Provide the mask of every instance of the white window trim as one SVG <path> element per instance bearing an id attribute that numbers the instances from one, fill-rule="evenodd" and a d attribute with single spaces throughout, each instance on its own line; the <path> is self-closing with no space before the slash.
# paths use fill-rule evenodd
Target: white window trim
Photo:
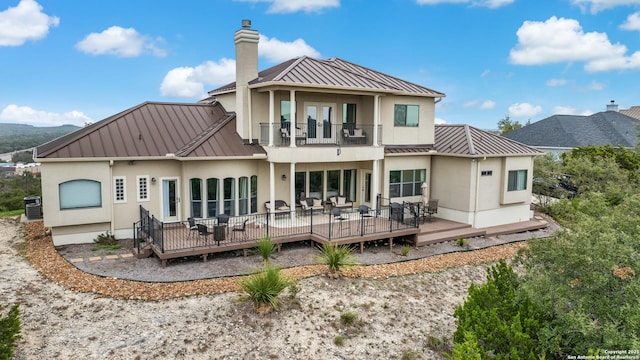
<path id="1" fill-rule="evenodd" d="M 113 199 L 114 203 L 126 203 L 127 201 L 127 191 L 126 180 L 126 176 L 114 176 L 113 179 Z M 117 189 L 117 184 L 118 180 L 122 180 L 123 197 L 124 198 L 119 200 L 117 197 L 118 196 Z"/>
<path id="2" fill-rule="evenodd" d="M 150 201 L 150 195 L 149 176 L 147 175 L 138 175 L 136 178 L 136 193 L 137 201 L 139 202 L 143 202 Z M 140 180 L 144 179 L 146 183 L 146 198 L 141 198 L 141 193 Z"/>

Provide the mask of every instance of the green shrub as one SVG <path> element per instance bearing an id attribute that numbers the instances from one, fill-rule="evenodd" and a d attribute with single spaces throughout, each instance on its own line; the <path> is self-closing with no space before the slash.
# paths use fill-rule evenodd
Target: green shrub
<path id="1" fill-rule="evenodd" d="M 480 286 L 472 284 L 469 289 L 469 295 L 465 303 L 455 309 L 454 315 L 458 320 L 458 326 L 454 336 L 454 344 L 458 346 L 459 352 L 461 348 L 470 349 L 473 337 L 482 350 L 482 359 L 488 359 L 491 352 L 493 359 L 537 359 L 537 336 L 540 326 L 541 316 L 526 297 L 519 296 L 517 290 L 520 284 L 520 278 L 505 261 L 501 261 L 487 270 L 488 274 L 486 283 Z"/>
<path id="2" fill-rule="evenodd" d="M 358 314 L 355 312 L 350 311 L 346 311 L 346 312 L 341 313 L 340 317 L 342 322 L 345 324 L 353 324 L 358 318 Z"/>
<path id="3" fill-rule="evenodd" d="M 270 237 L 262 237 L 257 242 L 257 247 L 255 251 L 262 257 L 264 262 L 268 262 L 272 254 L 277 250 L 277 246 L 271 241 Z"/>
<path id="4" fill-rule="evenodd" d="M 408 256 L 409 253 L 411 249 L 411 246 L 406 244 L 401 246 L 401 255 L 404 256 Z"/>
<path id="5" fill-rule="evenodd" d="M 338 346 L 343 346 L 344 344 L 344 337 L 341 335 L 336 335 L 334 339 L 334 344 Z"/>
<path id="6" fill-rule="evenodd" d="M 240 281 L 239 283 L 242 289 L 247 293 L 249 298 L 253 303 L 254 307 L 259 311 L 263 311 L 268 312 L 272 309 L 277 309 L 279 302 L 278 297 L 282 291 L 291 285 L 293 281 L 280 275 L 280 268 L 265 263 L 264 269 L 260 272 Z"/>
<path id="7" fill-rule="evenodd" d="M 12 358 L 16 342 L 21 338 L 20 334 L 21 330 L 21 322 L 19 316 L 19 304 L 14 304 L 4 316 L 0 314 L 0 360 L 7 360 Z"/>
<path id="8" fill-rule="evenodd" d="M 320 259 L 321 263 L 328 266 L 331 273 L 336 274 L 340 271 L 340 269 L 346 266 L 351 266 L 356 264 L 356 260 L 352 253 L 352 249 L 346 245 L 337 245 L 330 243 L 325 243 L 318 248 L 319 254 L 318 258 Z"/>

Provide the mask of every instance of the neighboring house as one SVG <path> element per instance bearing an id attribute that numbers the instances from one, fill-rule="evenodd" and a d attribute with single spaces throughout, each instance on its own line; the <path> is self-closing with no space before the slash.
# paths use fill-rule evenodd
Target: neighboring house
<path id="1" fill-rule="evenodd" d="M 622 109 L 619 112 L 630 117 L 640 120 L 640 106 L 633 106 L 626 110 Z"/>
<path id="2" fill-rule="evenodd" d="M 16 171 L 16 167 L 14 166 L 8 166 L 11 164 L 9 164 L 5 166 L 4 164 L 0 164 L 0 177 L 7 177 L 15 175 Z"/>
<path id="3" fill-rule="evenodd" d="M 617 111 L 617 105 L 612 103 L 607 106 L 607 111 L 601 112 L 586 116 L 576 115 L 554 115 L 518 129 L 508 132 L 502 136 L 536 148 L 541 151 L 558 155 L 579 146 L 588 146 L 611 145 L 615 147 L 619 146 L 632 149 L 638 141 L 638 128 L 640 124 L 640 120 L 629 116 Z"/>
<path id="4" fill-rule="evenodd" d="M 196 104 L 159 103 L 151 102 L 141 104 L 37 148 L 35 157 L 41 164 L 45 226 L 51 227 L 55 245 L 89 242 L 99 233 L 110 231 L 117 237 L 131 237 L 133 225 L 139 218 L 139 204 L 163 222 L 185 221 L 187 217 L 208 218 L 224 213 L 233 216 L 266 212 L 265 201 L 285 200 L 293 209 L 299 199 L 312 197 L 324 200 L 336 195 L 343 195 L 356 206 L 364 204 L 376 209 L 378 195 L 396 202 L 420 200 L 422 183 L 427 183 L 430 198 L 439 198 L 438 217 L 483 227 L 531 220 L 530 204 L 533 158 L 542 153 L 530 147 L 469 126 L 461 125 L 435 125 L 435 105 L 445 94 L 336 58 L 320 60 L 302 56 L 258 72 L 258 33 L 243 21 L 243 27 L 235 33 L 236 53 L 236 81 L 210 92 L 208 98 Z"/>

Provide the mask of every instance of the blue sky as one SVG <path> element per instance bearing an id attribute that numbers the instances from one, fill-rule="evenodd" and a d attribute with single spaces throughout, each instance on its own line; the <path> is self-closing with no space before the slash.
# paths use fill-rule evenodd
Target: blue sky
<path id="1" fill-rule="evenodd" d="M 530 120 L 534 122 L 555 114 L 588 114 L 603 111 L 611 99 L 623 109 L 640 104 L 640 0 L 327 0 L 112 0 L 106 1 L 0 0 L 0 122 L 47 126 L 95 122 L 146 101 L 194 102 L 204 97 L 207 91 L 233 80 L 235 66 L 233 36 L 243 19 L 249 19 L 262 36 L 259 45 L 259 70 L 303 54 L 318 58 L 338 57 L 442 92 L 447 95 L 436 107 L 436 121 L 451 124 L 468 124 L 485 129 L 494 129 L 505 116 L 522 123 Z"/>

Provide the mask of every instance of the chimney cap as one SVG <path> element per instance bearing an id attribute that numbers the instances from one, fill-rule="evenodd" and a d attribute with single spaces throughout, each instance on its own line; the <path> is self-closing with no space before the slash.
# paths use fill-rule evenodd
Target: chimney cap
<path id="1" fill-rule="evenodd" d="M 251 27 L 251 20 L 247 19 L 243 19 L 241 23 L 243 29 L 250 29 Z"/>

